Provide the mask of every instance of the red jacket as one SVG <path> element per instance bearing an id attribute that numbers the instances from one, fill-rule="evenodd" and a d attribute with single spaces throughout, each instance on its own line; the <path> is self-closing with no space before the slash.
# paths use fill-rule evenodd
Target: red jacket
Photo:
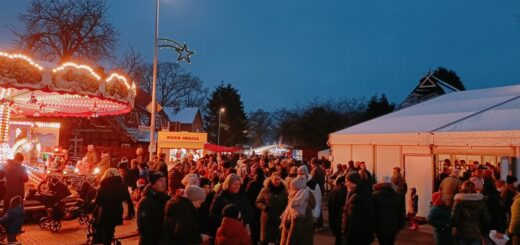
<path id="1" fill-rule="evenodd" d="M 218 228 L 215 240 L 215 245 L 251 245 L 251 241 L 246 229 L 242 223 L 238 220 L 233 219 L 224 217 L 221 224 L 220 228 Z"/>

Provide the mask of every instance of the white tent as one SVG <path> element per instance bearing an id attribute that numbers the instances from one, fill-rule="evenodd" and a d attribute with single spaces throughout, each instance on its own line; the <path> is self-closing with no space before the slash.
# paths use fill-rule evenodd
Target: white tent
<path id="1" fill-rule="evenodd" d="M 344 164 L 350 160 L 359 161 L 365 161 L 369 170 L 379 177 L 392 174 L 393 167 L 398 166 L 403 168 L 409 187 L 416 187 L 420 196 L 419 205 L 419 216 L 426 216 L 433 189 L 435 158 L 440 155 L 487 155 L 496 156 L 501 162 L 502 174 L 507 174 L 507 168 L 510 163 L 520 156 L 520 85 L 449 93 L 424 102 L 330 134 L 329 139 L 332 152 L 333 164 Z"/>

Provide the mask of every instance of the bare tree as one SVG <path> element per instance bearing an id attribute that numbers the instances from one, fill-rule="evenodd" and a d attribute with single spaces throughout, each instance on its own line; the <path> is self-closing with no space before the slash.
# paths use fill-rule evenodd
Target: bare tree
<path id="1" fill-rule="evenodd" d="M 129 47 L 129 48 L 126 52 L 118 62 L 118 68 L 124 71 L 136 84 L 140 85 L 144 85 L 142 81 L 148 71 L 147 65 L 145 59 L 143 55 L 137 51 L 134 50 L 133 47 Z M 149 92 L 151 87 L 147 88 L 149 89 L 144 89 Z M 151 86 L 151 84 L 147 84 L 145 85 Z"/>
<path id="2" fill-rule="evenodd" d="M 162 106 L 169 107 L 201 107 L 205 102 L 208 92 L 207 88 L 203 88 L 203 83 L 199 78 L 186 71 L 177 63 L 165 62 L 158 64 L 157 83 L 157 100 Z M 151 94 L 151 89 L 153 74 L 153 70 L 151 65 L 148 65 L 143 77 L 140 82 L 139 85 L 142 89 Z"/>
<path id="3" fill-rule="evenodd" d="M 65 60 L 75 57 L 79 57 L 97 61 L 106 58 L 111 58 L 112 51 L 114 50 L 117 42 L 118 34 L 114 27 L 107 19 L 108 6 L 104 0 L 84 0 L 80 1 L 72 0 L 33 0 L 26 13 L 18 15 L 18 19 L 24 24 L 24 29 L 19 31 L 12 28 L 12 32 L 17 36 L 16 44 L 20 47 L 36 53 L 40 58 L 51 61 L 56 59 Z"/>

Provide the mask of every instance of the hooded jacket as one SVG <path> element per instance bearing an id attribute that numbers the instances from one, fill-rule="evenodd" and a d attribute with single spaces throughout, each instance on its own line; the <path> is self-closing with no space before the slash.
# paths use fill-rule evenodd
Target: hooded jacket
<path id="1" fill-rule="evenodd" d="M 348 193 L 347 199 L 343 214 L 343 232 L 348 244 L 369 244 L 374 240 L 374 202 L 371 191 L 365 184 L 359 183 L 353 190 Z"/>
<path id="2" fill-rule="evenodd" d="M 452 227 L 456 228 L 456 237 L 465 240 L 479 240 L 481 235 L 485 235 L 480 232 L 490 221 L 490 217 L 485 203 L 483 199 L 483 195 L 479 193 L 472 193 L 470 194 L 460 193 L 455 195 L 454 199 L 454 203 L 451 215 L 451 223 Z"/>

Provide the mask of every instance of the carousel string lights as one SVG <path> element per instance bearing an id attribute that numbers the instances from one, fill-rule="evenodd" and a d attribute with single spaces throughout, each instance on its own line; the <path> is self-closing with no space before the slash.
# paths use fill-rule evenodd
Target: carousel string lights
<path id="1" fill-rule="evenodd" d="M 74 117 L 87 118 L 100 116 L 119 115 L 127 113 L 132 109 L 136 94 L 136 88 L 135 83 L 131 82 L 122 73 L 110 72 L 105 73 L 103 69 L 94 69 L 93 66 L 71 62 L 62 63 L 52 67 L 52 64 L 40 65 L 25 55 L 0 52 L 0 163 L 5 162 L 11 149 L 8 144 L 9 126 L 17 123 L 10 123 L 10 114 L 15 113 L 20 116 L 47 117 Z M 59 124 L 39 122 L 34 122 L 29 126 L 59 128 Z M 37 68 L 31 71 L 31 67 Z M 111 86 L 106 86 L 108 82 Z"/>

